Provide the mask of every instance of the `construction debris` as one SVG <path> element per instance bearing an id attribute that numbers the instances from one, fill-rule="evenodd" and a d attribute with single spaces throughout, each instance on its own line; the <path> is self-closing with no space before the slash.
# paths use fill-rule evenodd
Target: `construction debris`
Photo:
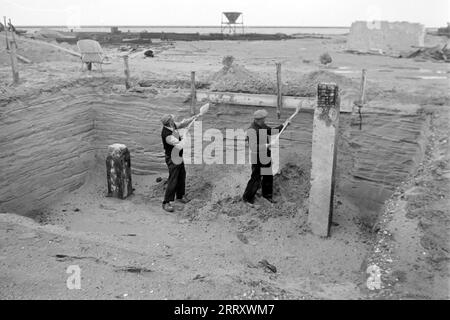
<path id="1" fill-rule="evenodd" d="M 450 62 L 450 50 L 448 47 L 447 49 L 447 44 L 443 45 L 444 46 L 439 45 L 432 47 L 424 47 L 414 51 L 406 56 L 406 58 L 411 58 L 427 60 L 435 61 L 439 61 Z"/>

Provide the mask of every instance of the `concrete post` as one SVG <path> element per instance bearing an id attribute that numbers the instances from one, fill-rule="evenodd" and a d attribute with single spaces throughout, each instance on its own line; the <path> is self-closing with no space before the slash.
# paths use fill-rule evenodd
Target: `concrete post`
<path id="1" fill-rule="evenodd" d="M 312 156 L 311 185 L 309 200 L 309 210 L 308 221 L 313 233 L 317 235 L 326 237 L 329 236 L 329 232 L 332 219 L 334 190 L 335 182 L 335 172 L 337 152 L 337 143 L 339 122 L 340 106 L 339 87 L 333 83 L 320 83 L 318 86 L 318 96 L 317 105 L 314 112 L 312 147 Z"/>

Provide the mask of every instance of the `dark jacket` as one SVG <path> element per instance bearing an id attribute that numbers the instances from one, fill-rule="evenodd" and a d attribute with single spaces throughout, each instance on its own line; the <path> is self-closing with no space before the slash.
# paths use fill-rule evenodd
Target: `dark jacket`
<path id="1" fill-rule="evenodd" d="M 269 142 L 269 138 L 272 134 L 272 130 L 278 130 L 278 132 L 283 128 L 283 124 L 273 128 L 272 128 L 265 124 L 262 126 L 260 126 L 254 121 L 250 126 L 247 131 L 247 138 L 249 142 L 249 146 L 251 153 L 251 158 L 252 164 L 265 164 L 269 165 L 271 163 L 265 163 L 264 158 L 266 157 L 270 159 L 271 155 L 271 150 L 266 147 Z"/>
<path id="2" fill-rule="evenodd" d="M 166 138 L 174 133 L 172 131 L 165 127 L 162 128 L 161 136 L 166 158 L 171 156 L 174 146 L 168 143 L 167 144 Z M 183 150 L 180 151 L 180 156 L 182 156 L 182 154 Z M 175 129 L 176 131 L 177 127 L 175 124 Z M 181 138 L 177 138 L 179 139 L 180 142 L 181 140 Z"/>

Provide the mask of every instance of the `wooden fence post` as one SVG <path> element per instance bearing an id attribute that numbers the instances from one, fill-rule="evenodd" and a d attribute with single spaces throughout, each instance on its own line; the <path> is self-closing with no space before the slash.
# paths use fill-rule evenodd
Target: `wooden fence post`
<path id="1" fill-rule="evenodd" d="M 125 85 L 127 90 L 131 88 L 130 79 L 130 73 L 128 59 L 129 58 L 128 55 L 124 55 L 126 56 L 123 56 L 124 63 Z"/>
<path id="2" fill-rule="evenodd" d="M 19 75 L 17 58 L 16 53 L 16 48 L 12 41 L 10 43 L 10 50 L 9 50 L 11 62 L 12 71 L 13 79 L 13 83 L 16 84 L 19 82 Z"/>
<path id="3" fill-rule="evenodd" d="M 276 63 L 276 67 L 277 87 L 277 116 L 279 120 L 281 117 L 282 97 L 282 91 L 281 72 L 281 63 Z"/>
<path id="4" fill-rule="evenodd" d="M 191 102 L 190 111 L 191 115 L 194 115 L 195 113 L 196 95 L 195 77 L 195 73 L 193 70 L 191 73 Z"/>

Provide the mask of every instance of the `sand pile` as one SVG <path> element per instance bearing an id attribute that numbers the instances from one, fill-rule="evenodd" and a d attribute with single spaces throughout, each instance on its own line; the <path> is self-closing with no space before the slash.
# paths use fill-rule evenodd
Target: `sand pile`
<path id="1" fill-rule="evenodd" d="M 343 93 L 349 92 L 353 91 L 358 90 L 358 84 L 353 81 L 345 76 L 339 75 L 329 71 L 323 70 L 318 70 L 306 74 L 302 76 L 299 80 L 295 80 L 295 83 L 291 81 L 287 83 L 284 89 L 284 94 L 292 96 L 301 96 L 312 97 L 316 96 L 317 92 L 317 87 L 318 83 L 323 82 L 332 82 L 338 84 Z"/>
<path id="2" fill-rule="evenodd" d="M 238 92 L 260 94 L 276 94 L 276 87 L 275 80 L 272 80 L 263 75 L 254 73 L 246 69 L 245 67 L 235 63 L 233 56 L 228 56 L 223 59 L 223 68 L 219 71 L 211 76 L 209 80 L 212 91 L 219 91 Z M 298 79 L 292 80 L 283 84 L 283 94 L 291 96 L 314 97 L 317 92 L 317 86 L 319 82 L 333 82 L 339 85 L 344 94 L 358 92 L 358 84 L 347 77 L 323 70 L 319 70 L 304 75 Z"/>
<path id="3" fill-rule="evenodd" d="M 290 162 L 282 168 L 281 172 L 274 177 L 274 197 L 279 203 L 271 204 L 261 196 L 261 188 L 257 194 L 255 203 L 257 208 L 251 208 L 242 202 L 242 195 L 250 175 L 249 168 L 236 167 L 234 170 L 231 166 L 223 169 L 219 172 L 215 166 L 197 166 L 188 170 L 186 192 L 191 201 L 185 205 L 182 216 L 191 220 L 209 220 L 214 219 L 219 215 L 226 215 L 230 217 L 237 217 L 249 215 L 262 221 L 266 221 L 270 218 L 283 217 L 294 217 L 299 211 L 306 212 L 306 202 L 309 192 L 309 180 L 310 168 L 305 164 L 299 166 Z M 152 189 L 152 197 L 162 198 L 167 184 L 167 179 L 165 178 Z"/>
<path id="4" fill-rule="evenodd" d="M 67 53 L 47 45 L 31 40 L 16 36 L 16 40 L 18 47 L 16 53 L 32 61 L 32 63 L 51 62 L 56 61 L 79 62 L 80 59 Z M 6 46 L 2 45 L 0 48 L 0 65 L 10 65 L 10 57 L 6 50 Z M 78 52 L 78 50 L 76 46 L 64 43 L 56 45 Z M 4 34 L 0 34 L 0 40 L 5 41 Z M 18 64 L 21 64 L 20 60 Z"/>
<path id="5" fill-rule="evenodd" d="M 234 62 L 234 57 L 230 56 L 226 56 L 223 60 L 223 68 L 211 76 L 209 80 L 211 83 L 211 90 L 217 91 L 241 92 L 246 93 L 275 93 L 275 85 L 271 80 L 248 70 L 245 67 Z"/>

